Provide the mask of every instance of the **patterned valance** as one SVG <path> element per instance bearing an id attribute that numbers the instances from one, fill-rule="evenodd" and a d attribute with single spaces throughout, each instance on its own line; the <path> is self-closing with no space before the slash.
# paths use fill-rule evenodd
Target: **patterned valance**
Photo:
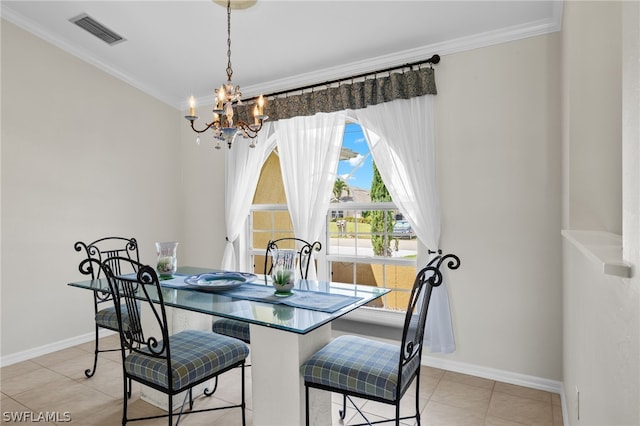
<path id="1" fill-rule="evenodd" d="M 352 109 L 358 109 L 398 99 L 407 99 L 424 95 L 437 93 L 433 68 L 428 67 L 419 69 L 388 73 L 388 75 L 366 78 L 362 81 L 341 83 L 337 86 L 324 89 L 314 89 L 309 92 L 293 95 L 275 97 L 267 100 L 265 112 L 269 117 L 269 121 L 275 121 L 300 116 L 310 116 L 320 112 L 333 112 Z M 236 112 L 244 121 L 253 122 L 251 115 L 253 103 L 236 106 Z"/>

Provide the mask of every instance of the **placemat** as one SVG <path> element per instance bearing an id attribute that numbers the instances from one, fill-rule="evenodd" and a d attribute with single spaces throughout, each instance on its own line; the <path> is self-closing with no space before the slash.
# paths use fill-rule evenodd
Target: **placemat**
<path id="1" fill-rule="evenodd" d="M 181 288 L 190 287 L 184 281 L 186 277 L 191 276 L 189 275 L 176 273 L 170 278 L 159 278 L 159 283 L 160 281 L 161 286 L 165 287 L 176 288 Z"/>
<path id="2" fill-rule="evenodd" d="M 295 289 L 294 287 L 292 296 L 282 297 L 274 296 L 274 287 L 249 283 L 245 283 L 233 289 L 222 291 L 219 294 L 239 299 L 251 300 L 275 304 L 283 304 L 289 306 L 330 313 L 335 312 L 361 299 L 360 297 L 350 296 L 305 290 Z"/>

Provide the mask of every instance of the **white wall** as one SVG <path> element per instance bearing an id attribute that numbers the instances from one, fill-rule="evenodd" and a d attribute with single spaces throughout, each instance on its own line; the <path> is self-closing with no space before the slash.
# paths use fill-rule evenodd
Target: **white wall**
<path id="1" fill-rule="evenodd" d="M 182 237 L 185 244 L 182 245 L 180 254 L 183 264 L 217 268 L 221 266 L 225 242 L 224 189 L 224 160 L 226 145 L 219 150 L 213 148 L 211 132 L 201 135 L 201 142 L 198 146 L 195 141 L 197 136 L 191 129 L 183 113 L 180 118 L 180 131 L 182 156 L 181 165 L 182 223 L 183 232 Z M 210 115 L 210 108 L 204 106 L 195 113 L 204 118 Z"/>
<path id="2" fill-rule="evenodd" d="M 623 193 L 623 255 L 626 260 L 637 265 L 640 258 L 640 99 L 640 2 L 623 2 L 622 7 L 622 43 L 623 47 L 622 54 L 622 140 L 623 158 L 622 171 Z"/>
<path id="3" fill-rule="evenodd" d="M 563 26 L 563 75 L 564 119 L 563 138 L 566 148 L 564 170 L 564 228 L 579 229 L 595 229 L 622 234 L 622 181 L 621 177 L 622 159 L 621 132 L 621 45 L 620 1 L 590 2 L 565 2 Z"/>
<path id="4" fill-rule="evenodd" d="M 561 212 L 560 158 L 560 34 L 556 33 L 442 57 L 437 69 L 436 135 L 438 155 L 438 175 L 442 214 L 442 250 L 460 255 L 462 267 L 450 275 L 449 287 L 457 351 L 443 359 L 553 380 L 561 379 L 562 315 L 560 230 Z"/>
<path id="5" fill-rule="evenodd" d="M 634 425 L 640 424 L 640 397 L 639 386 L 640 374 L 638 340 L 640 333 L 640 318 L 638 286 L 640 282 L 638 278 L 632 280 L 603 274 L 601 268 L 572 243 L 567 241 L 564 249 L 565 279 L 564 290 L 565 302 L 564 371 L 563 378 L 568 418 L 565 418 L 565 425 L 591 425 L 595 426 Z"/>
<path id="6" fill-rule="evenodd" d="M 607 247 L 611 261 L 626 262 L 632 266 L 632 278 L 624 278 L 604 274 L 602 265 L 589 246 L 571 239 L 565 241 L 563 255 L 564 281 L 564 324 L 563 379 L 567 412 L 566 425 L 640 425 L 640 279 L 637 274 L 637 266 L 640 262 L 640 245 L 639 234 L 640 158 L 638 145 L 640 134 L 640 7 L 638 2 L 566 2 L 565 7 L 563 39 L 564 51 L 564 120 L 563 143 L 565 147 L 565 226 L 572 231 L 565 234 L 593 236 L 589 231 L 599 231 L 600 240 L 622 241 L 623 245 Z M 622 223 L 623 237 L 619 236 Z"/>
<path id="7" fill-rule="evenodd" d="M 68 287 L 67 282 L 80 278 L 77 267 L 81 257 L 73 248 L 74 241 L 87 241 L 110 235 L 136 237 L 139 242 L 143 261 L 150 263 L 155 259 L 154 241 L 181 239 L 181 208 L 182 192 L 178 111 L 166 105 L 7 22 L 2 20 L 2 263 L 1 275 L 2 357 L 89 333 L 92 329 L 91 293 Z"/>

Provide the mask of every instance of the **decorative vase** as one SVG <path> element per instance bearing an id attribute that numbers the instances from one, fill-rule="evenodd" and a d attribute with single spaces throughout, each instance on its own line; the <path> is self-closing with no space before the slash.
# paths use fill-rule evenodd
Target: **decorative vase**
<path id="1" fill-rule="evenodd" d="M 271 272 L 272 282 L 275 289 L 275 295 L 284 297 L 292 294 L 292 290 L 295 282 L 295 263 L 296 251 L 292 249 L 276 249 L 272 251 L 272 270 Z"/>
<path id="2" fill-rule="evenodd" d="M 164 279 L 173 277 L 177 270 L 177 256 L 176 254 L 178 242 L 156 242 L 157 258 L 157 270 L 159 277 Z"/>

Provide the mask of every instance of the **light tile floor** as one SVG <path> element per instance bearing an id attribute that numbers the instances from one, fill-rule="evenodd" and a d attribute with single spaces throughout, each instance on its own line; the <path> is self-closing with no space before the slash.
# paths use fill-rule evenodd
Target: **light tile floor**
<path id="1" fill-rule="evenodd" d="M 42 424 L 111 426 L 120 424 L 122 412 L 122 388 L 121 365 L 119 352 L 104 353 L 99 356 L 97 374 L 88 380 L 82 372 L 92 364 L 92 344 L 88 343 L 8 366 L 0 369 L 0 424 L 18 423 L 7 416 L 30 412 L 35 417 L 43 413 L 54 413 L 60 421 L 36 422 Z M 423 425 L 464 426 L 484 425 L 489 426 L 547 425 L 558 426 L 563 424 L 559 395 L 471 376 L 422 366 L 419 402 Z M 234 426 L 242 424 L 239 410 L 233 409 L 185 416 L 179 423 L 185 426 L 211 425 Z M 198 397 L 195 402 L 197 408 L 219 404 L 225 400 L 236 401 L 239 394 L 238 369 L 221 376 L 219 388 L 212 398 Z M 140 387 L 134 383 L 133 394 L 129 404 L 130 414 L 136 416 L 161 411 L 140 399 Z M 377 403 L 361 401 L 363 409 L 372 421 L 393 413 L 393 407 Z M 415 391 L 409 390 L 402 401 L 402 412 L 410 413 L 415 403 Z M 342 425 L 338 413 L 342 399 L 334 394 L 332 412 L 333 425 Z M 250 372 L 247 368 L 247 424 L 251 426 Z M 344 425 L 361 422 L 355 410 L 349 407 Z M 133 423 L 152 426 L 167 424 L 166 418 Z M 105 345 L 116 345 L 115 335 L 103 339 Z M 71 420 L 66 422 L 65 412 Z"/>

